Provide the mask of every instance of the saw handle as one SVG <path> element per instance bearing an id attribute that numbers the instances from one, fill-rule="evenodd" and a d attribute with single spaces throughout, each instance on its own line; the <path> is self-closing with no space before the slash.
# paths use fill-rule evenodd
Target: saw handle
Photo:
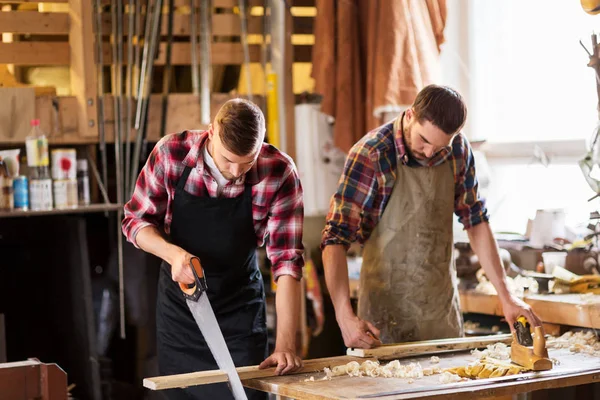
<path id="1" fill-rule="evenodd" d="M 185 298 L 194 301 L 198 301 L 203 292 L 207 290 L 207 285 L 203 270 L 199 258 L 193 256 L 190 260 L 190 267 L 195 279 L 195 283 L 191 284 L 186 284 L 179 282 L 179 286 L 182 291 Z"/>

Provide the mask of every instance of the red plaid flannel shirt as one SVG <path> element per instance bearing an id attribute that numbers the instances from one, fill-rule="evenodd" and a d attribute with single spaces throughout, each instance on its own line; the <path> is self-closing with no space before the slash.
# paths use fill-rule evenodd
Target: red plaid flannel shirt
<path id="1" fill-rule="evenodd" d="M 298 279 L 302 277 L 303 257 L 304 248 L 302 243 L 303 221 L 303 210 L 302 189 L 296 168 L 291 158 L 271 145 L 263 144 L 257 162 L 243 177 L 234 182 L 229 182 L 222 190 L 222 197 L 233 198 L 243 194 L 245 180 L 253 185 L 252 191 L 253 216 L 258 246 L 266 245 L 267 254 L 271 262 L 274 279 L 282 275 L 290 275 Z M 207 192 L 212 198 L 217 196 L 217 182 L 210 174 L 204 163 L 202 151 L 208 137 L 207 131 L 185 131 L 181 133 L 166 136 L 155 146 L 137 180 L 135 190 L 131 200 L 125 206 L 122 230 L 127 239 L 137 247 L 135 239 L 140 229 L 150 225 L 162 227 L 168 235 L 172 217 L 172 205 L 176 185 L 186 166 L 195 167 L 191 172 L 184 189 L 191 194 L 199 196 Z"/>

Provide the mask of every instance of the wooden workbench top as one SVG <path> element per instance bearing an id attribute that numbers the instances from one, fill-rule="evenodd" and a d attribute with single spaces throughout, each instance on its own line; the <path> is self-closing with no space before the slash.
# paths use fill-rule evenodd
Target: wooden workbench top
<path id="1" fill-rule="evenodd" d="M 296 399 L 311 400 L 333 400 L 366 398 L 387 400 L 420 398 L 441 400 L 446 399 L 458 399 L 463 400 L 495 396 L 501 396 L 545 389 L 579 385 L 600 381 L 600 358 L 580 353 L 572 353 L 565 349 L 549 349 L 549 357 L 558 359 L 561 363 L 551 370 L 539 373 L 520 374 L 518 381 L 513 377 L 473 380 L 446 385 L 439 383 L 439 375 L 427 376 L 410 383 L 408 379 L 398 378 L 386 378 L 354 377 L 346 376 L 334 377 L 330 380 L 319 380 L 324 377 L 324 372 L 256 379 L 243 381 L 245 386 Z M 423 368 L 437 366 L 441 368 L 464 365 L 476 359 L 468 352 L 464 352 L 441 355 L 439 364 L 432 364 L 429 357 L 419 357 L 401 360 L 402 364 L 413 362 L 420 362 Z M 405 391 L 401 394 L 385 394 L 385 392 Z M 304 381 L 314 376 L 314 381 Z M 422 388 L 426 391 L 414 392 Z"/>
<path id="2" fill-rule="evenodd" d="M 600 328 L 600 295 L 562 294 L 549 294 L 539 295 L 533 294 L 522 298 L 525 302 L 532 306 L 533 310 L 543 322 L 560 325 L 565 325 L 589 328 Z M 473 291 L 460 291 L 460 301 L 461 311 L 465 313 L 476 313 L 499 316 L 503 315 L 501 306 L 497 295 L 493 295 L 485 294 Z"/>

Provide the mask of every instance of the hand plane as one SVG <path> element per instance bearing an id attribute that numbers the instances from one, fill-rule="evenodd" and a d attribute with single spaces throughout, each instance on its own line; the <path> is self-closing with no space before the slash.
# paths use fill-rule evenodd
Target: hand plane
<path id="1" fill-rule="evenodd" d="M 548 355 L 545 339 L 541 327 L 535 327 L 533 338 L 531 332 L 531 327 L 525 316 L 520 316 L 513 325 L 514 329 L 513 336 L 513 340 L 511 346 L 511 361 L 514 363 L 534 371 L 542 371 L 552 369 L 553 364 Z"/>

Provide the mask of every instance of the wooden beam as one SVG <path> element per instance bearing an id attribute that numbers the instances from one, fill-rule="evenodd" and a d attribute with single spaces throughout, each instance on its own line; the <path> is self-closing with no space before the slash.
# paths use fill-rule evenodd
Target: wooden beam
<path id="1" fill-rule="evenodd" d="M 12 12 L 0 12 L 0 32 L 4 33 L 27 34 L 68 34 L 69 30 L 69 17 L 67 13 L 54 13 L 31 11 L 14 11 Z"/>
<path id="2" fill-rule="evenodd" d="M 424 354 L 432 354 L 449 351 L 473 349 L 482 347 L 499 342 L 509 344 L 512 342 L 512 334 L 505 334 L 503 335 L 495 335 L 475 337 L 444 339 L 424 341 L 400 344 L 386 345 L 371 349 L 355 349 L 351 348 L 347 350 L 347 355 L 359 357 L 372 357 L 388 359 L 393 358 L 401 358 Z"/>
<path id="3" fill-rule="evenodd" d="M 98 137 L 96 97 L 97 93 L 97 81 L 96 66 L 94 56 L 94 41 L 92 4 L 91 0 L 69 0 L 69 8 L 70 30 L 69 34 L 70 58 L 69 56 L 71 92 L 77 98 L 78 108 L 78 120 L 79 134 L 86 137 Z"/>
<path id="4" fill-rule="evenodd" d="M 65 35 L 69 34 L 69 13 L 54 13 L 30 11 L 13 11 L 11 12 L 0 12 L 0 32 L 4 33 L 27 34 L 46 34 Z M 240 20 L 237 14 L 227 13 L 229 14 L 213 14 L 212 22 L 213 30 L 213 36 L 239 36 L 241 32 Z M 313 34 L 314 17 L 293 17 L 293 34 Z M 173 20 L 175 36 L 190 36 L 189 14 L 176 13 Z M 248 33 L 253 34 L 262 34 L 262 16 L 249 16 L 248 21 Z M 103 13 L 103 31 L 105 36 L 109 36 L 111 29 L 111 17 L 109 13 Z M 167 36 L 167 18 L 162 18 L 161 35 Z M 123 23 L 123 30 L 126 34 L 128 27 L 128 20 L 126 13 Z"/>
<path id="5" fill-rule="evenodd" d="M 241 36 L 241 31 L 240 18 L 237 14 L 228 13 L 226 14 L 213 14 L 212 21 L 212 32 L 213 36 Z M 189 14 L 181 13 L 176 13 L 173 18 L 173 28 L 174 36 L 190 36 Z M 293 17 L 294 34 L 313 34 L 314 17 Z M 263 16 L 250 16 L 248 19 L 248 32 L 251 34 L 263 34 L 262 22 Z M 106 37 L 111 31 L 111 15 L 106 12 L 103 16 L 103 32 Z M 161 26 L 161 35 L 166 36 L 168 23 L 167 18 L 163 18 Z M 124 17 L 124 25 L 123 30 L 127 33 L 128 19 Z M 21 27 L 23 30 L 27 28 Z"/>
<path id="6" fill-rule="evenodd" d="M 24 3 L 66 3 L 69 1 L 67 0 L 0 0 L 0 4 L 5 3 L 13 3 L 17 4 Z"/>
<path id="7" fill-rule="evenodd" d="M 70 50 L 68 42 L 13 42 L 11 43 L 0 43 L 0 64 L 33 65 L 70 65 Z"/>
<path id="8" fill-rule="evenodd" d="M 153 390 L 160 390 L 223 382 L 227 382 L 228 378 L 226 373 L 220 370 L 212 370 L 183 374 L 146 378 L 143 382 L 144 387 Z M 335 366 L 342 365 L 352 361 L 362 362 L 366 360 L 354 357 L 344 356 L 325 358 L 304 361 L 304 366 L 292 374 L 296 374 L 320 372 L 326 367 L 331 368 Z M 258 366 L 249 366 L 236 368 L 241 380 L 246 380 L 277 376 L 275 373 L 275 368 L 259 369 Z"/>
<path id="9" fill-rule="evenodd" d="M 31 65 L 71 65 L 71 51 L 69 43 L 65 42 L 14 42 L 12 43 L 0 43 L 0 64 Z M 241 43 L 212 43 L 212 60 L 214 65 L 237 65 L 243 63 L 243 49 Z M 172 65 L 191 65 L 190 43 L 186 42 L 175 42 L 172 47 Z M 294 62 L 311 62 L 312 46 L 308 45 L 295 45 L 294 50 Z M 260 63 L 260 45 L 249 45 L 251 62 Z M 104 65 L 110 65 L 112 57 L 110 43 L 104 43 L 103 50 Z M 164 65 L 165 59 L 166 42 L 160 44 L 158 57 L 154 65 Z M 93 46 L 85 50 L 93 53 Z M 93 73 L 93 68 L 89 72 Z"/>

